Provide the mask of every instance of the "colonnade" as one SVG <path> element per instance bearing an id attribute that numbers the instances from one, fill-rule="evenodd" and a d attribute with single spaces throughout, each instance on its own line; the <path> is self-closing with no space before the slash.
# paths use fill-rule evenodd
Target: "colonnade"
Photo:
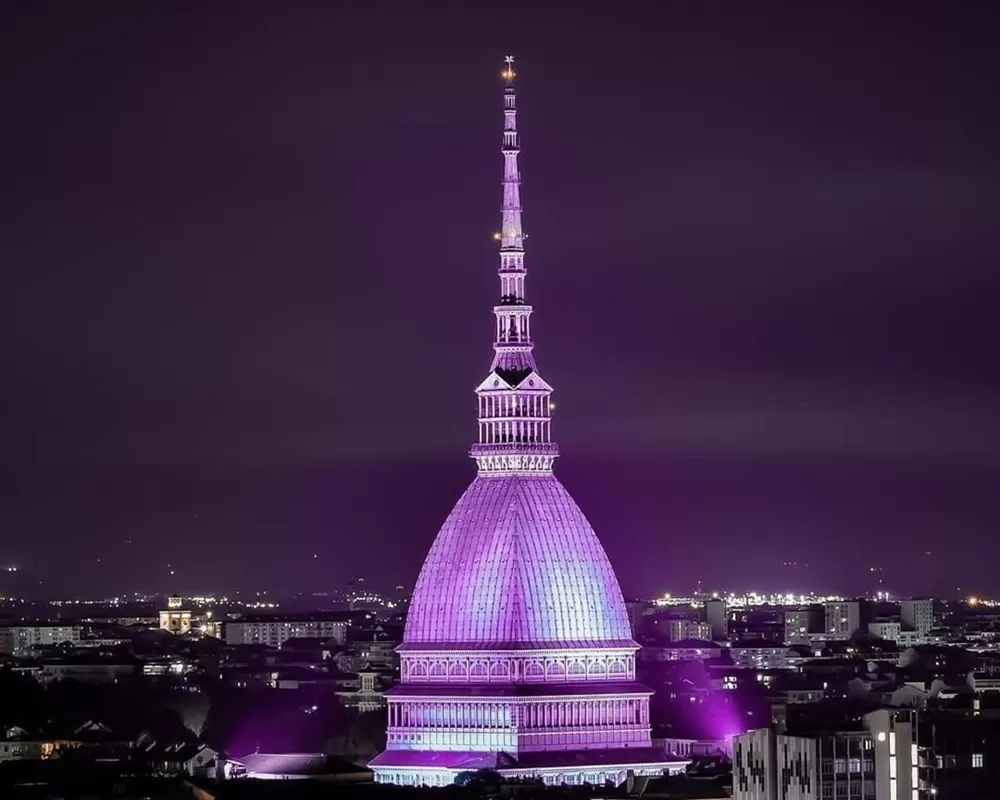
<path id="1" fill-rule="evenodd" d="M 542 395 L 516 395 L 506 392 L 497 394 L 481 395 L 479 399 L 479 420 L 480 432 L 479 443 L 486 444 L 519 442 L 526 443 L 551 443 L 549 397 Z"/>
<path id="2" fill-rule="evenodd" d="M 634 678 L 634 661 L 631 656 L 613 657 L 595 664 L 579 659 L 565 661 L 508 659 L 504 660 L 479 661 L 429 660 L 403 656 L 403 682 L 442 682 L 459 683 L 518 682 L 522 679 L 531 683 L 548 682 L 557 683 L 587 680 L 624 679 Z"/>
<path id="3" fill-rule="evenodd" d="M 527 702 L 427 701 L 389 702 L 389 728 L 414 728 L 437 727 L 460 729 L 504 730 L 515 726 L 522 730 L 537 729 L 579 728 L 615 725 L 649 725 L 649 704 L 646 698 L 583 698 L 562 700 L 544 700 Z"/>

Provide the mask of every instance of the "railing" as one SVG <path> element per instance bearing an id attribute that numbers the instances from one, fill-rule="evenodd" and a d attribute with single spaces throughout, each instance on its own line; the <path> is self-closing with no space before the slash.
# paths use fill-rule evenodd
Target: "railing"
<path id="1" fill-rule="evenodd" d="M 503 443 L 489 443 L 485 444 L 479 443 L 473 444 L 470 451 L 474 455 L 503 454 L 509 453 L 522 454 L 558 455 L 558 446 L 553 443 L 515 443 L 505 442 Z"/>

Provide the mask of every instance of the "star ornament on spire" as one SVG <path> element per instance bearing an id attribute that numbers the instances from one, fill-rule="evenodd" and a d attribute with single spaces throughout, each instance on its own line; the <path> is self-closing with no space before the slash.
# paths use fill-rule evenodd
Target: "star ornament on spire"
<path id="1" fill-rule="evenodd" d="M 500 74 L 505 80 L 510 81 L 515 77 L 516 73 L 513 67 L 514 61 L 514 55 L 508 55 L 504 58 L 505 66 L 504 70 Z"/>

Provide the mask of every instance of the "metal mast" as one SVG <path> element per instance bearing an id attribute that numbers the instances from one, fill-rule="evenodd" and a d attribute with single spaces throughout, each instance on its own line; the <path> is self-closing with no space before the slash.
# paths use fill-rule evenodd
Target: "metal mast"
<path id="1" fill-rule="evenodd" d="M 500 244 L 499 278 L 500 282 L 500 301 L 494 308 L 495 324 L 494 354 L 490 375 L 476 390 L 479 400 L 479 438 L 470 455 L 477 460 L 480 474 L 508 475 L 549 473 L 558 450 L 551 438 L 551 387 L 537 374 L 530 328 L 532 308 L 525 300 L 524 240 L 518 162 L 520 144 L 517 123 L 514 57 L 507 55 L 501 76 L 504 81 L 504 121 L 502 151 L 504 162 L 501 230 L 493 236 Z"/>

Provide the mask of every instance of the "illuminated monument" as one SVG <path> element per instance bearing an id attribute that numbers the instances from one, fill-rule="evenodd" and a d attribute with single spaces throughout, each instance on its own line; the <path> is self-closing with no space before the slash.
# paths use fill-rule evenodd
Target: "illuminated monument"
<path id="1" fill-rule="evenodd" d="M 538 776 L 550 783 L 619 782 L 629 774 L 654 774 L 682 768 L 685 762 L 669 762 L 650 745 L 649 691 L 635 680 L 635 644 L 618 582 L 600 542 L 578 506 L 551 471 L 558 451 L 551 437 L 551 387 L 536 370 L 530 328 L 531 306 L 526 303 L 513 59 L 508 56 L 504 70 L 503 197 L 499 268 L 500 287 L 491 372 L 477 388 L 479 441 L 471 449 L 479 472 L 446 520 L 430 550 L 415 586 L 401 648 L 401 681 L 388 695 L 387 749 L 369 764 L 379 782 L 438 785 L 452 783 L 458 774 L 487 768 L 512 777 Z"/>

